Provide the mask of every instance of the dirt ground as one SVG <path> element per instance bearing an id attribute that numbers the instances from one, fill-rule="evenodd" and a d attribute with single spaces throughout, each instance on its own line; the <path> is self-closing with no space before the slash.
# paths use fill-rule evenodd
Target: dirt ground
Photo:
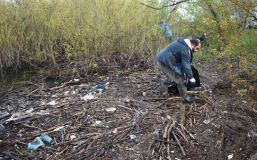
<path id="1" fill-rule="evenodd" d="M 136 68 L 124 71 L 114 71 L 105 76 L 96 76 L 90 81 L 84 78 L 73 79 L 67 82 L 50 86 L 46 83 L 38 84 L 25 82 L 15 87 L 0 99 L 0 159 L 102 159 L 107 160 L 111 159 L 118 160 L 152 159 L 193 160 L 220 160 L 231 159 L 236 160 L 257 159 L 257 101 L 249 94 L 247 89 L 237 87 L 226 80 L 225 73 L 217 70 L 215 64 L 204 62 L 196 64 L 199 70 L 202 82 L 207 90 L 195 93 L 200 99 L 191 104 L 184 104 L 178 96 L 161 96 L 158 89 L 163 75 L 156 69 L 141 70 Z M 51 143 L 32 151 L 27 148 L 28 144 L 43 133 L 49 135 L 52 139 Z"/>

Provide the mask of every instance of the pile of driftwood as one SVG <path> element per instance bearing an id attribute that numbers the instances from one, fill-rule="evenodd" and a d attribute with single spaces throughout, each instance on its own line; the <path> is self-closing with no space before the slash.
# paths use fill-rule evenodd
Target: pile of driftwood
<path id="1" fill-rule="evenodd" d="M 152 142 L 148 150 L 147 157 L 150 159 L 154 158 L 159 159 L 168 159 L 170 160 L 176 158 L 177 153 L 174 155 L 175 150 L 179 150 L 184 157 L 188 154 L 185 148 L 197 147 L 199 144 L 197 140 L 193 134 L 188 130 L 186 126 L 192 126 L 196 123 L 196 119 L 197 115 L 201 118 L 205 118 L 206 119 L 210 118 L 210 113 L 208 109 L 208 104 L 214 104 L 210 99 L 206 97 L 205 91 L 189 92 L 187 93 L 190 94 L 196 95 L 200 98 L 198 103 L 189 104 L 185 104 L 181 103 L 181 97 L 172 97 L 165 100 L 160 106 L 162 106 L 166 103 L 172 101 L 174 105 L 176 103 L 173 101 L 178 101 L 179 113 L 178 115 L 169 116 L 164 124 L 162 129 L 158 130 L 155 134 L 156 138 Z M 206 122 L 209 123 L 211 122 Z"/>
<path id="2" fill-rule="evenodd" d="M 1 102 L 1 113 L 0 118 L 2 129 L 0 127 L 0 157 L 14 159 L 95 159 L 99 158 L 106 159 L 118 159 L 123 157 L 138 158 L 138 157 L 151 159 L 155 157 L 166 159 L 172 159 L 171 153 L 179 149 L 182 156 L 187 155 L 187 148 L 197 146 L 198 144 L 197 140 L 191 132 L 185 127 L 199 123 L 199 119 L 205 119 L 210 117 L 209 107 L 214 104 L 207 96 L 205 92 L 192 92 L 188 94 L 195 94 L 200 97 L 200 101 L 192 104 L 183 104 L 179 97 L 158 97 L 158 89 L 159 77 L 153 73 L 135 73 L 132 75 L 122 77 L 119 75 L 112 77 L 102 77 L 100 85 L 96 82 L 84 83 L 77 79 L 67 82 L 51 88 L 42 88 L 42 85 L 32 85 L 33 87 L 24 87 L 11 91 Z M 51 143 L 40 147 L 34 150 L 28 149 L 28 144 L 33 142 L 34 139 L 43 134 L 45 134 L 52 138 Z"/>

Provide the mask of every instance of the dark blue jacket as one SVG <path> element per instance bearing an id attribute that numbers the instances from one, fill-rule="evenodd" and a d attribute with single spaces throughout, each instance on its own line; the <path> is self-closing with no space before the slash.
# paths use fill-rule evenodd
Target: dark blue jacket
<path id="1" fill-rule="evenodd" d="M 176 41 L 171 43 L 159 52 L 156 56 L 157 61 L 163 65 L 164 65 L 169 68 L 170 68 L 178 74 L 180 75 L 187 74 L 185 75 L 189 78 L 193 78 L 192 70 L 191 68 L 191 64 L 192 52 L 190 48 L 183 39 L 177 39 Z"/>

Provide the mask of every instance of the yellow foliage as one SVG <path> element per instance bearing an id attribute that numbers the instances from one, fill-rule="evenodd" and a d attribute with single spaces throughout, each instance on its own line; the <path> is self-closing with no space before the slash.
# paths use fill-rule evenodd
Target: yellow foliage
<path id="1" fill-rule="evenodd" d="M 155 42 L 151 39 L 158 39 L 158 11 L 147 8 L 140 4 L 141 0 L 128 0 L 124 1 L 116 0 L 96 0 L 92 1 L 76 0 L 55 0 L 51 1 L 47 0 L 22 0 L 15 3 L 0 1 L 0 45 L 3 49 L 0 53 L 1 68 L 11 66 L 20 60 L 15 58 L 15 55 L 18 51 L 24 59 L 30 59 L 44 57 L 55 57 L 57 53 L 70 59 L 84 60 L 86 65 L 90 63 L 102 55 L 111 54 L 115 52 L 126 54 L 132 51 L 138 54 L 142 57 L 147 44 L 150 47 L 153 55 L 158 50 L 159 46 L 151 44 Z M 37 55 L 42 53 L 42 56 Z"/>

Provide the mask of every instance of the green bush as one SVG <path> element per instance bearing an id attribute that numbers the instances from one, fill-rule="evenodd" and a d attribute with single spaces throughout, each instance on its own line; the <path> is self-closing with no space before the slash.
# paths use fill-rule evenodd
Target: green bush
<path id="1" fill-rule="evenodd" d="M 140 1 L 128 0 L 124 1 L 116 0 L 97 0 L 93 1 L 75 0 L 55 0 L 51 1 L 47 0 L 34 1 L 28 0 L 20 0 L 15 3 L 0 1 L 0 23 L 1 27 L 0 34 L 0 70 L 7 67 L 18 66 L 21 61 L 30 62 L 34 60 L 41 62 L 50 62 L 54 64 L 58 57 L 64 57 L 71 61 L 83 61 L 85 67 L 97 66 L 100 58 L 104 57 L 111 60 L 112 54 L 115 53 L 127 57 L 133 57 L 133 55 L 140 59 L 154 55 L 160 46 L 155 44 L 160 44 L 160 33 L 158 29 L 158 11 L 146 7 L 140 4 Z"/>

